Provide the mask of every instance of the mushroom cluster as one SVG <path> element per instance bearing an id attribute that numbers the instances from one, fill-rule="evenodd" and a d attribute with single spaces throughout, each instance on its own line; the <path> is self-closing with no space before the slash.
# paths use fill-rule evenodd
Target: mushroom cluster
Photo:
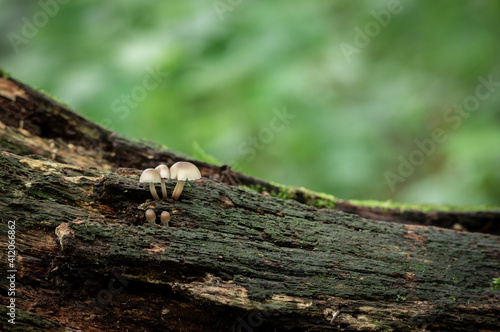
<path id="1" fill-rule="evenodd" d="M 147 209 L 145 212 L 145 218 L 148 223 L 150 223 L 154 224 L 156 221 L 156 214 L 153 209 Z M 170 213 L 167 211 L 163 211 L 160 216 L 161 225 L 165 225 L 168 226 L 171 218 L 170 217 Z"/>
<path id="2" fill-rule="evenodd" d="M 172 194 L 171 198 L 177 201 L 180 196 L 186 181 L 196 180 L 201 178 L 200 170 L 193 164 L 188 162 L 178 162 L 173 164 L 170 169 L 165 165 L 158 165 L 155 169 L 151 168 L 144 170 L 140 177 L 140 183 L 149 183 L 149 188 L 152 195 L 155 200 L 161 200 L 155 188 L 155 183 L 161 183 L 162 197 L 167 199 L 167 193 L 165 184 L 165 180 L 177 180 L 177 183 Z"/>

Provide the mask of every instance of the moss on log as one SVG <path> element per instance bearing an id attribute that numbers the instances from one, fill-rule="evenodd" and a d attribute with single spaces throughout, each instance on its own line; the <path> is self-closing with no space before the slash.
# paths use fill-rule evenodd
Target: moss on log
<path id="1" fill-rule="evenodd" d="M 7 220 L 16 220 L 17 272 L 16 302 L 19 321 L 34 327 L 42 323 L 55 331 L 61 328 L 92 331 L 147 330 L 169 331 L 380 330 L 496 330 L 500 324 L 500 291 L 491 288 L 491 281 L 500 275 L 500 238 L 494 234 L 473 233 L 416 224 L 395 223 L 365 218 L 356 214 L 304 204 L 307 200 L 322 195 L 296 189 L 293 199 L 282 199 L 266 193 L 279 192 L 282 188 L 231 170 L 196 161 L 204 177 L 186 186 L 179 201 L 151 199 L 148 188 L 138 182 L 140 169 L 187 159 L 153 144 L 128 140 L 96 125 L 16 81 L 11 81 L 23 92 L 13 97 L 0 92 L 0 146 L 0 189 L 2 269 L 6 270 Z M 172 217 L 169 227 L 145 222 L 144 211 L 150 207 L 157 215 L 168 210 Z M 498 211 L 484 211 L 476 215 L 485 222 L 498 224 Z M 167 182 L 167 191 L 172 192 L 175 183 Z M 237 185 L 262 188 L 257 192 Z M 460 216 L 460 212 L 450 212 L 448 216 Z M 2 284 L 1 290 L 6 294 L 8 286 Z M 0 301 L 4 305 L 8 299 L 5 295 Z M 34 319 L 21 319 L 32 314 Z"/>

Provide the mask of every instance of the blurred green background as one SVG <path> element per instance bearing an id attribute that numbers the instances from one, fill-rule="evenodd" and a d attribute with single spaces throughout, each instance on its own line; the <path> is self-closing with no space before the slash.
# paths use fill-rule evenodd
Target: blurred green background
<path id="1" fill-rule="evenodd" d="M 455 1 L 366 0 L 362 1 L 309 1 L 277 0 L 272 2 L 237 0 L 207 1 L 25 1 L 2 1 L 0 15 L 0 66 L 14 77 L 58 97 L 82 115 L 128 136 L 155 141 L 173 149 L 210 161 L 233 164 L 236 169 L 254 176 L 289 185 L 301 186 L 347 199 L 378 199 L 416 203 L 479 204 L 500 204 L 500 88 L 498 83 L 484 87 L 478 77 L 500 83 L 500 2 L 495 0 Z M 436 127 L 442 129 L 447 139 L 435 145 L 428 154 L 414 140 L 428 143 Z M 471 105 L 460 113 L 453 106 L 466 104 Z M 404 169 L 401 159 L 409 162 L 413 170 Z"/>

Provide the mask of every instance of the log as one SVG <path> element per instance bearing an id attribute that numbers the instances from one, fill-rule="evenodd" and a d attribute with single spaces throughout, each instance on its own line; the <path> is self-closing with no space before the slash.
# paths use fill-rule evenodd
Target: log
<path id="1" fill-rule="evenodd" d="M 1 330 L 72 331 L 320 331 L 500 330 L 500 291 L 491 284 L 500 275 L 499 211 L 406 211 L 366 207 L 302 189 L 286 188 L 233 171 L 229 166 L 217 166 L 194 160 L 153 143 L 128 139 L 91 122 L 50 98 L 13 79 L 0 78 L 0 190 L 2 271 L 14 270 L 15 296 L 9 295 L 12 285 L 2 277 Z M 170 165 L 179 160 L 190 160 L 200 168 L 203 178 L 186 186 L 179 200 L 153 200 L 146 186 L 139 183 L 140 170 L 163 163 Z M 157 213 L 168 211 L 172 218 L 168 226 L 146 222 L 144 214 L 149 207 Z M 428 223 L 450 227 L 458 222 L 490 233 L 460 231 L 433 226 Z M 7 249 L 13 233 L 16 258 L 10 262 Z M 10 323 L 9 306 L 12 297 L 15 301 L 15 324 Z M 166 190 L 171 193 L 176 183 L 168 181 Z M 15 222 L 15 234 L 8 230 Z"/>

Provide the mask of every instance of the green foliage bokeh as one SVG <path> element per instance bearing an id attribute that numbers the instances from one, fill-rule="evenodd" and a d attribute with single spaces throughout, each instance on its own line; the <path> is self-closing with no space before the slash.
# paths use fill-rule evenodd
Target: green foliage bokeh
<path id="1" fill-rule="evenodd" d="M 82 115 L 128 136 L 155 141 L 171 148 L 211 162 L 228 163 L 249 174 L 284 184 L 300 186 L 346 198 L 458 204 L 500 204 L 500 89 L 491 92 L 476 108 L 451 122 L 445 117 L 458 114 L 450 109 L 475 94 L 481 78 L 500 82 L 500 3 L 494 0 L 472 1 L 312 1 L 280 0 L 269 2 L 245 1 L 69 1 L 1 1 L 0 66 L 15 77 L 58 97 Z M 403 157 L 406 161 L 421 142 L 431 138 L 435 127 L 443 130 L 448 140 L 438 144 L 410 174 L 391 188 L 386 179 L 387 171 L 397 175 Z M 33 36 L 15 44 L 13 37 L 22 36 L 27 21 L 36 23 L 40 23 Z M 140 90 L 151 70 L 161 73 L 158 87 Z M 360 46 L 359 30 L 370 40 L 346 57 L 344 45 Z M 286 111 L 289 116 L 285 122 L 278 117 Z M 45 12 L 49 20 L 44 24 L 41 12 Z"/>

